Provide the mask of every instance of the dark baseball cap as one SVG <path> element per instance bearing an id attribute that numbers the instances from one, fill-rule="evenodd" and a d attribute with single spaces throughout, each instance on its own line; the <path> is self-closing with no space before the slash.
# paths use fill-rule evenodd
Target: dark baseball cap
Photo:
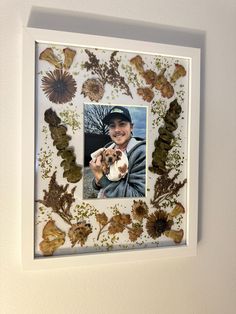
<path id="1" fill-rule="evenodd" d="M 110 121 L 115 118 L 119 117 L 123 120 L 125 121 L 132 122 L 130 114 L 128 109 L 124 107 L 120 106 L 114 106 L 109 112 L 103 119 L 103 123 L 109 125 Z"/>

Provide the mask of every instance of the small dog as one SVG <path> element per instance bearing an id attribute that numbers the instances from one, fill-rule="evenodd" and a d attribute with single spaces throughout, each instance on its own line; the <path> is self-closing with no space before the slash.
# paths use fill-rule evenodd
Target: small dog
<path id="1" fill-rule="evenodd" d="M 128 159 L 126 155 L 121 150 L 112 148 L 113 147 L 109 147 L 107 148 L 103 148 L 99 149 L 91 154 L 91 157 L 93 161 L 97 161 L 96 160 L 99 155 L 103 156 L 101 160 L 103 173 L 105 174 L 110 181 L 119 181 L 120 179 L 125 177 L 128 172 Z"/>
<path id="2" fill-rule="evenodd" d="M 122 153 L 120 150 L 116 150 L 112 148 L 104 148 L 103 152 L 102 153 L 102 161 L 101 159 L 103 173 L 106 175 L 108 175 L 110 171 L 110 166 L 114 164 L 116 161 L 120 160 Z"/>

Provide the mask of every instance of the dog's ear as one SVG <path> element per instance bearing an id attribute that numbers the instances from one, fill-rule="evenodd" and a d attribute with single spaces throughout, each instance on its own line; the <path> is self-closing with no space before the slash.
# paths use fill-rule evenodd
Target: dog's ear
<path id="1" fill-rule="evenodd" d="M 122 156 L 122 151 L 118 150 L 116 151 L 117 157 L 117 159 L 120 160 Z"/>
<path id="2" fill-rule="evenodd" d="M 106 149 L 104 147 L 101 154 L 104 159 L 105 157 Z"/>

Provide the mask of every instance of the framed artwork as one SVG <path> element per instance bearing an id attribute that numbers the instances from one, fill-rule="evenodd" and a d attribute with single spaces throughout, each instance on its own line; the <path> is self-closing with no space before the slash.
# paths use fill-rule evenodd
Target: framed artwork
<path id="1" fill-rule="evenodd" d="M 197 242 L 198 172 L 200 49 L 114 38 L 27 28 L 24 33 L 23 56 L 22 146 L 22 249 L 23 264 L 26 269 L 75 266 L 147 259 L 195 255 Z"/>

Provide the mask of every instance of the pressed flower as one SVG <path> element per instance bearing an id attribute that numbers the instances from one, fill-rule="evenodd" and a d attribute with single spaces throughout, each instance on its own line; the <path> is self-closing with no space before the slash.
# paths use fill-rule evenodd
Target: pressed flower
<path id="1" fill-rule="evenodd" d="M 185 210 L 182 204 L 181 203 L 177 203 L 176 205 L 171 212 L 170 214 L 169 212 L 169 216 L 171 219 L 176 217 L 181 214 L 185 213 Z"/>
<path id="2" fill-rule="evenodd" d="M 164 67 L 157 76 L 156 84 L 155 85 L 156 89 L 161 90 L 163 87 L 167 82 L 167 80 L 165 76 L 164 75 L 164 74 L 166 70 Z"/>
<path id="3" fill-rule="evenodd" d="M 39 245 L 41 251 L 45 256 L 49 256 L 53 255 L 53 254 L 58 248 L 64 244 L 65 240 L 64 238 L 56 238 L 53 240 L 43 240 Z"/>
<path id="4" fill-rule="evenodd" d="M 107 224 L 108 220 L 108 218 L 105 213 L 101 213 L 103 214 L 96 214 L 96 220 L 103 226 L 105 226 Z"/>
<path id="5" fill-rule="evenodd" d="M 174 89 L 172 85 L 168 82 L 162 87 L 161 92 L 162 97 L 170 99 L 168 98 L 171 98 L 174 94 Z"/>
<path id="6" fill-rule="evenodd" d="M 61 104 L 66 103 L 72 100 L 72 99 L 75 95 L 77 89 L 76 86 L 76 82 L 71 74 L 70 74 L 66 71 L 64 71 L 56 69 L 56 70 L 48 72 L 45 74 L 47 75 L 42 78 L 42 88 L 46 95 L 52 103 Z"/>
<path id="7" fill-rule="evenodd" d="M 111 222 L 108 228 L 109 235 L 110 234 L 114 234 L 122 232 L 125 230 L 125 226 L 121 224 L 113 222 Z"/>
<path id="8" fill-rule="evenodd" d="M 171 83 L 175 83 L 180 77 L 184 77 L 186 75 L 186 71 L 184 67 L 183 66 L 179 64 L 175 64 L 175 69 L 171 77 Z"/>
<path id="9" fill-rule="evenodd" d="M 131 223 L 131 219 L 129 214 L 120 214 L 116 215 L 112 217 L 112 221 L 118 223 L 122 224 L 127 225 Z"/>
<path id="10" fill-rule="evenodd" d="M 63 52 L 65 56 L 63 67 L 67 70 L 69 69 L 73 62 L 76 52 L 76 51 L 69 48 L 65 48 L 64 50 L 63 48 Z"/>
<path id="11" fill-rule="evenodd" d="M 173 225 L 173 220 L 168 220 L 168 214 L 166 211 L 162 210 L 158 210 L 148 216 L 147 221 L 146 227 L 148 232 L 149 236 L 155 239 L 159 237 L 167 231 L 169 231 L 170 230 L 172 225 Z"/>
<path id="12" fill-rule="evenodd" d="M 154 97 L 154 93 L 150 88 L 146 87 L 142 88 L 138 88 L 137 91 L 138 95 L 142 96 L 143 100 L 149 102 L 151 102 L 152 101 Z"/>
<path id="13" fill-rule="evenodd" d="M 112 234 L 114 234 L 125 231 L 124 230 L 126 225 L 130 224 L 132 221 L 129 214 L 118 214 L 114 216 L 113 216 L 111 220 L 111 222 L 108 228 L 109 233 Z"/>
<path id="14" fill-rule="evenodd" d="M 132 64 L 136 67 L 137 71 L 141 74 L 144 72 L 144 68 L 143 67 L 144 63 L 141 57 L 142 56 L 137 55 L 137 56 L 131 59 L 130 62 Z"/>
<path id="15" fill-rule="evenodd" d="M 47 48 L 42 52 L 41 53 L 39 57 L 40 60 L 44 60 L 47 61 L 52 64 L 57 68 L 60 69 L 62 68 L 62 64 L 61 62 L 55 55 L 52 48 Z"/>
<path id="16" fill-rule="evenodd" d="M 182 240 L 183 238 L 184 232 L 181 228 L 181 230 L 171 230 L 165 231 L 165 236 L 166 236 L 172 239 L 175 243 L 179 244 Z"/>
<path id="17" fill-rule="evenodd" d="M 42 236 L 44 240 L 39 244 L 40 250 L 42 251 L 43 255 L 48 256 L 52 255 L 60 246 L 64 244 L 65 240 L 65 232 L 61 231 L 55 224 L 55 221 L 51 220 L 49 220 L 44 227 Z"/>
<path id="18" fill-rule="evenodd" d="M 128 235 L 129 233 L 129 238 L 131 242 L 135 242 L 141 235 L 143 233 L 143 229 L 142 226 L 134 225 L 130 230 L 129 228 Z"/>
<path id="19" fill-rule="evenodd" d="M 84 82 L 82 86 L 82 90 L 81 94 L 85 95 L 83 96 L 86 97 L 90 97 L 88 98 L 92 101 L 96 101 L 97 102 L 103 98 L 104 92 L 105 92 L 103 83 L 100 80 L 92 78 L 93 79 L 88 79 Z"/>
<path id="20" fill-rule="evenodd" d="M 140 221 L 140 222 L 147 216 L 148 212 L 148 207 L 146 203 L 140 200 L 138 201 L 134 201 L 133 205 L 132 206 L 132 215 L 134 219 Z"/>
<path id="21" fill-rule="evenodd" d="M 76 243 L 79 243 L 82 247 L 85 243 L 90 233 L 92 233 L 92 229 L 90 224 L 88 224 L 85 222 L 79 222 L 77 223 L 72 225 L 70 229 L 69 230 L 68 235 L 72 244 L 72 247 L 74 247 Z"/>
<path id="22" fill-rule="evenodd" d="M 157 75 L 154 71 L 150 70 L 146 70 L 148 71 L 145 71 L 142 75 L 145 80 L 146 84 L 151 85 L 153 87 L 155 84 L 157 80 Z"/>

